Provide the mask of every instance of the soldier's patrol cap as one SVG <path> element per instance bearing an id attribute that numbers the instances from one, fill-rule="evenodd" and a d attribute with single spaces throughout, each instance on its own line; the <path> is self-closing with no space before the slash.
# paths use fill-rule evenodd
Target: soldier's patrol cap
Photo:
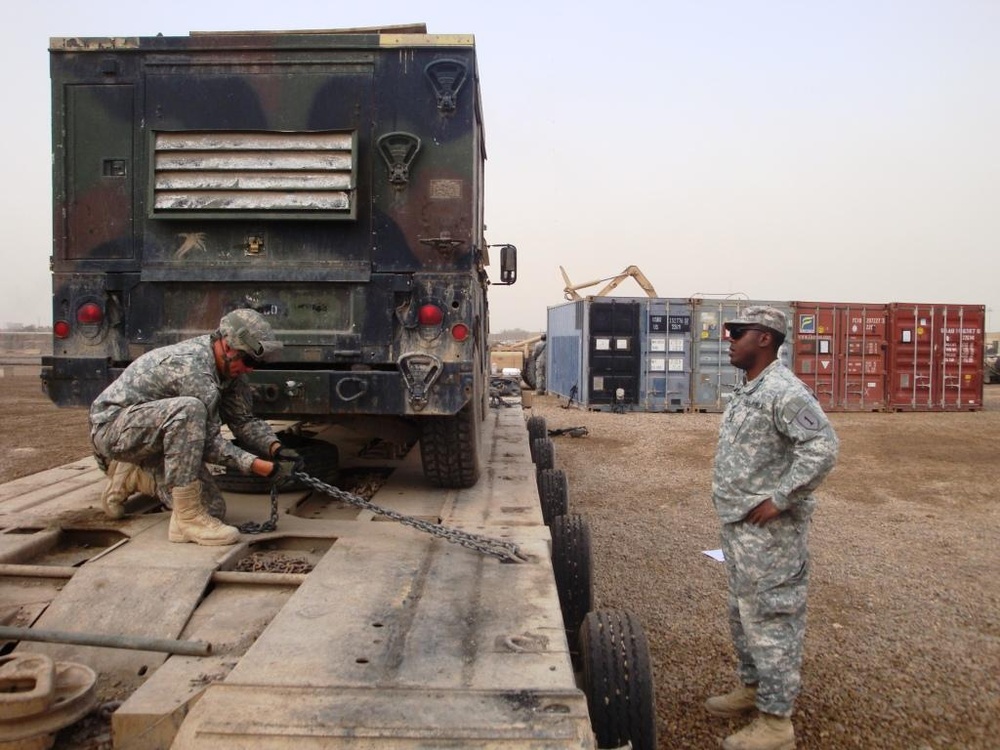
<path id="1" fill-rule="evenodd" d="M 282 342 L 278 341 L 268 321 L 257 311 L 250 309 L 237 309 L 228 313 L 221 318 L 218 331 L 231 347 L 249 354 L 257 360 L 269 361 L 275 358 L 283 347 Z"/>
<path id="2" fill-rule="evenodd" d="M 778 309 L 767 306 L 750 306 L 743 309 L 738 317 L 724 322 L 724 327 L 729 330 L 751 326 L 757 326 L 766 328 L 785 338 L 787 330 L 787 321 L 785 313 Z"/>

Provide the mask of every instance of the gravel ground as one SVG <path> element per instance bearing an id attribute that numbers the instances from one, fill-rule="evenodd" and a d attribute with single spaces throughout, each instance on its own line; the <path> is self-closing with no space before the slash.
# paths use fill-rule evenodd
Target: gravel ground
<path id="1" fill-rule="evenodd" d="M 821 489 L 812 535 L 813 568 L 802 693 L 795 718 L 800 750 L 851 748 L 905 750 L 1000 748 L 1000 513 L 991 472 L 1000 457 L 1000 385 L 987 386 L 986 410 L 953 414 L 831 414 L 842 443 L 840 463 Z M 701 707 L 705 696 L 734 685 L 732 650 L 724 617 L 725 583 L 723 566 L 701 553 L 718 547 L 717 525 L 709 500 L 711 463 L 719 414 L 614 414 L 563 409 L 556 397 L 536 397 L 528 413 L 546 417 L 549 429 L 586 425 L 587 437 L 554 437 L 556 466 L 567 471 L 571 510 L 588 519 L 593 539 L 597 607 L 631 610 L 639 617 L 650 641 L 656 686 L 660 749 L 713 748 L 740 723 L 710 718 Z M 10 445 L 0 456 L 0 483 L 80 458 L 89 454 L 85 410 L 56 410 L 41 393 L 35 373 L 2 379 L 0 412 Z"/>
<path id="2" fill-rule="evenodd" d="M 1000 748 L 1000 513 L 991 472 L 1000 454 L 1000 386 L 988 386 L 985 411 L 947 414 L 832 414 L 841 442 L 840 463 L 818 492 L 819 504 L 811 535 L 813 562 L 803 675 L 804 687 L 794 718 L 800 750 L 847 748 L 907 750 Z M 614 414 L 562 408 L 554 396 L 534 398 L 529 414 L 545 417 L 548 429 L 587 426 L 586 437 L 553 436 L 556 467 L 567 471 L 570 509 L 588 519 L 593 541 L 596 607 L 630 609 L 643 623 L 653 656 L 660 748 L 711 748 L 742 723 L 709 717 L 701 707 L 706 696 L 735 686 L 733 653 L 725 617 L 726 584 L 723 566 L 701 552 L 719 547 L 718 526 L 710 501 L 711 465 L 720 414 Z"/>

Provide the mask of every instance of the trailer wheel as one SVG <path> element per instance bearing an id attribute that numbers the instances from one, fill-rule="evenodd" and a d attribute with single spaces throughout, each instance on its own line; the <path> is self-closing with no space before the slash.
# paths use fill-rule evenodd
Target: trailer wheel
<path id="1" fill-rule="evenodd" d="M 587 614 L 580 629 L 583 688 L 587 698 L 592 726 L 599 748 L 615 748 L 629 746 L 638 750 L 654 750 L 656 746 L 656 718 L 653 675 L 647 640 L 638 619 L 628 611 L 600 610 Z"/>
<path id="2" fill-rule="evenodd" d="M 556 516 L 549 527 L 552 540 L 552 561 L 556 585 L 570 652 L 575 657 L 579 652 L 579 628 L 593 603 L 591 541 L 589 527 L 585 520 L 577 514 Z"/>
<path id="3" fill-rule="evenodd" d="M 540 438 L 545 438 L 548 436 L 547 431 L 547 424 L 545 418 L 540 416 L 530 416 L 526 423 L 530 441 Z"/>
<path id="4" fill-rule="evenodd" d="M 430 416 L 420 418 L 421 433 L 420 446 L 424 477 L 433 485 L 446 488 L 465 488 L 474 486 L 478 480 L 480 472 L 479 464 L 481 439 L 478 401 L 474 401 L 454 416 Z"/>
<path id="5" fill-rule="evenodd" d="M 537 481 L 539 497 L 544 523 L 549 526 L 555 517 L 565 515 L 568 511 L 568 490 L 566 474 L 562 469 L 546 469 L 538 472 Z"/>
<path id="6" fill-rule="evenodd" d="M 533 460 L 536 465 L 536 471 L 554 468 L 554 446 L 552 440 L 547 438 L 537 438 L 532 441 L 532 446 Z"/>
<path id="7" fill-rule="evenodd" d="M 303 458 L 304 472 L 329 484 L 336 484 L 339 472 L 339 452 L 337 446 L 326 441 L 297 435 L 283 434 L 278 436 L 282 444 L 296 450 Z M 244 475 L 227 467 L 222 473 L 215 475 L 214 479 L 220 490 L 237 493 L 254 494 L 264 494 L 270 492 L 271 479 L 254 475 Z M 300 481 L 294 479 L 283 485 L 283 489 L 299 490 L 305 487 Z"/>

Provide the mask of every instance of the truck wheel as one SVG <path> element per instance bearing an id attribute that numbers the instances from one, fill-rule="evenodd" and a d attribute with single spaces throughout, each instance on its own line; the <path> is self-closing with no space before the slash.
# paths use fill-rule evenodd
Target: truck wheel
<path id="1" fill-rule="evenodd" d="M 579 655 L 579 627 L 593 604 L 591 541 L 589 527 L 585 520 L 577 514 L 556 516 L 549 527 L 552 540 L 552 565 L 566 633 L 571 655 Z"/>
<path id="2" fill-rule="evenodd" d="M 540 438 L 544 438 L 548 437 L 547 430 L 547 424 L 545 418 L 540 416 L 530 416 L 526 423 L 529 437 L 529 441 Z"/>
<path id="3" fill-rule="evenodd" d="M 535 368 L 535 360 L 532 354 L 524 357 L 521 376 L 530 389 L 534 389 L 536 385 Z"/>
<path id="4" fill-rule="evenodd" d="M 548 438 L 536 438 L 531 442 L 532 448 L 533 460 L 536 466 L 536 471 L 554 468 L 554 446 L 552 440 Z"/>
<path id="5" fill-rule="evenodd" d="M 480 471 L 479 463 L 481 438 L 480 433 L 481 423 L 478 418 L 479 406 L 477 402 L 466 406 L 455 416 L 429 416 L 420 418 L 421 432 L 420 446 L 424 477 L 433 485 L 446 488 L 466 488 L 474 486 L 478 480 Z"/>
<path id="6" fill-rule="evenodd" d="M 555 518 L 566 514 L 568 510 L 568 491 L 566 473 L 560 469 L 546 469 L 538 472 L 537 477 L 538 490 L 544 523 L 549 526 Z"/>
<path id="7" fill-rule="evenodd" d="M 304 472 L 329 484 L 336 484 L 339 472 L 339 452 L 337 446 L 326 441 L 295 435 L 279 435 L 282 444 L 294 449 L 302 456 L 304 464 Z M 215 475 L 214 479 L 220 490 L 237 493 L 252 494 L 265 494 L 270 492 L 271 480 L 254 475 L 245 475 L 227 468 L 220 474 Z M 305 487 L 299 480 L 292 480 L 281 487 L 285 489 L 297 490 Z"/>
<path id="8" fill-rule="evenodd" d="M 654 750 L 656 746 L 656 715 L 652 669 L 647 640 L 637 618 L 627 611 L 599 610 L 586 615 L 580 630 L 583 689 L 587 699 L 592 726 L 599 748 L 614 748 L 629 746 L 638 750 Z"/>

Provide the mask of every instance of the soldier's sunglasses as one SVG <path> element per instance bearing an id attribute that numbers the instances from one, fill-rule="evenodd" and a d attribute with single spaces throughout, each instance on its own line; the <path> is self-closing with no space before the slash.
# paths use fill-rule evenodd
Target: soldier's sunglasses
<path id="1" fill-rule="evenodd" d="M 749 325 L 747 326 L 729 328 L 729 335 L 732 340 L 738 340 L 747 332 L 752 330 L 762 332 L 771 332 L 770 329 L 760 326 Z"/>

